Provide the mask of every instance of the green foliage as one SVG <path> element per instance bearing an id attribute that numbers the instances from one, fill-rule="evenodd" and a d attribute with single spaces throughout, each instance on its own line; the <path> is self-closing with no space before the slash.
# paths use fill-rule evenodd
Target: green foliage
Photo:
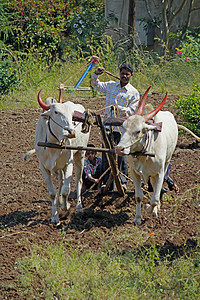
<path id="1" fill-rule="evenodd" d="M 5 41 L 8 44 L 12 44 L 14 50 L 18 50 L 22 54 L 31 50 L 33 52 L 37 52 L 38 50 L 43 53 L 43 57 L 49 60 L 55 60 L 56 56 L 62 56 L 62 41 L 63 31 L 65 30 L 66 24 L 65 16 L 68 15 L 71 5 L 66 1 L 50 1 L 46 0 L 40 1 L 30 1 L 26 0 L 22 1 L 17 1 L 11 0 L 8 8 L 10 13 L 9 14 L 9 23 L 12 29 L 12 32 Z"/>
<path id="2" fill-rule="evenodd" d="M 183 118 L 185 122 L 185 126 L 189 128 L 191 130 L 198 135 L 200 135 L 200 85 L 194 85 L 194 87 L 191 95 L 189 96 L 180 96 L 175 105 L 175 108 L 178 109 L 177 115 Z"/>
<path id="3" fill-rule="evenodd" d="M 176 53 L 180 59 L 180 60 L 193 63 L 197 63 L 196 64 L 200 62 L 200 28 L 196 28 L 196 30 L 192 31 L 187 31 L 187 33 L 185 37 L 181 42 L 181 45 L 178 47 L 180 48 L 176 48 Z M 177 33 L 178 36 L 181 33 Z"/>
<path id="4" fill-rule="evenodd" d="M 19 82 L 18 70 L 15 62 L 13 62 L 13 58 L 7 48 L 3 47 L 3 44 L 0 43 L 0 58 L 1 62 L 0 67 L 0 97 L 7 94 L 11 91 L 19 86 L 20 80 Z"/>
<path id="5" fill-rule="evenodd" d="M 67 59 L 69 55 L 73 55 L 77 56 L 75 52 L 79 55 L 78 49 L 81 47 L 82 52 L 88 51 L 91 44 L 91 35 L 96 36 L 97 40 L 95 44 L 101 36 L 105 24 L 104 17 L 104 0 L 77 1 L 75 0 L 71 1 L 65 0 L 60 1 L 39 0 L 31 1 L 27 0 L 19 1 L 11 0 L 4 5 L 2 23 L 5 25 L 2 31 L 1 37 L 6 44 L 11 44 L 14 50 L 20 51 L 20 55 L 24 58 L 25 53 L 31 52 L 34 53 L 40 53 L 49 62 L 54 62 L 58 56 L 61 59 Z"/>
<path id="6" fill-rule="evenodd" d="M 42 89 L 42 97 L 44 98 L 52 95 L 53 96 L 58 97 L 58 88 L 61 83 L 67 86 L 74 86 L 80 77 L 86 69 L 90 62 L 91 56 L 85 58 L 77 59 L 76 62 L 72 59 L 65 62 L 58 60 L 50 67 L 47 61 L 43 61 L 33 54 L 29 53 L 26 60 L 20 60 L 18 61 L 21 74 L 20 86 L 15 89 L 9 96 L 4 95 L 4 101 L 0 101 L 0 109 L 10 109 L 14 103 L 16 108 L 30 107 L 37 107 L 37 94 L 40 89 Z M 137 68 L 134 64 L 134 73 L 131 82 L 142 94 L 146 90 L 148 86 L 152 86 L 151 91 L 157 90 L 164 94 L 167 90 L 169 93 L 188 94 L 192 93 L 193 84 L 200 84 L 200 79 L 199 75 L 200 71 L 200 65 L 194 65 L 177 60 L 167 61 L 163 64 L 149 63 L 141 58 L 139 61 L 139 51 L 138 54 L 138 59 Z M 93 49 L 95 54 L 100 57 L 98 66 L 102 66 L 115 75 L 119 75 L 119 65 L 122 61 L 119 56 L 117 57 L 112 49 L 112 44 L 109 40 L 109 45 L 102 47 L 99 46 L 96 51 Z M 95 66 L 80 85 L 83 86 L 90 87 L 90 77 L 95 68 Z M 90 97 L 92 96 L 91 92 L 77 92 L 73 95 L 76 97 Z M 106 74 L 102 74 L 100 78 L 105 81 L 112 80 L 112 78 Z M 71 94 L 66 91 L 62 94 L 66 101 L 71 98 Z M 127 56 L 127 61 L 134 62 L 134 57 Z"/>
<path id="7" fill-rule="evenodd" d="M 11 105 L 13 97 L 18 97 L 19 100 L 18 105 L 32 105 L 39 87 L 47 88 L 49 92 L 55 91 L 61 83 L 72 86 L 75 84 L 88 65 L 92 55 L 100 56 L 99 65 L 104 67 L 111 72 L 118 75 L 119 67 L 123 62 L 128 61 L 134 66 L 134 75 L 131 83 L 138 88 L 141 93 L 150 85 L 155 89 L 163 92 L 187 93 L 191 92 L 193 83 L 199 84 L 199 80 L 200 64 L 194 63 L 192 57 L 187 61 L 185 55 L 177 55 L 172 59 L 160 58 L 157 53 L 139 48 L 125 48 L 121 41 L 114 42 L 111 37 L 104 34 L 106 23 L 104 16 L 104 0 L 74 0 L 70 1 L 66 0 L 59 1 L 39 0 L 32 1 L 28 0 L 18 1 L 11 0 L 0 3 L 0 25 L 1 39 L 14 55 L 19 63 L 22 81 L 20 88 L 15 90 L 15 93 L 9 95 L 9 102 Z M 14 84 L 17 69 L 13 65 L 11 58 L 3 68 L 8 68 L 13 76 L 5 78 L 6 82 L 10 81 L 9 85 L 13 88 L 18 86 Z M 84 79 L 83 86 L 90 86 L 90 74 Z M 199 45 L 198 30 L 192 37 L 196 44 Z M 194 59 L 195 62 L 200 57 L 199 52 L 200 46 L 194 50 L 198 53 Z M 9 89 L 3 88 L 1 92 L 6 100 L 6 94 Z M 105 74 L 100 77 L 104 80 L 111 79 Z M 1 71 L 3 79 L 6 71 Z M 186 46 L 186 40 L 182 43 Z M 30 99 L 26 102 L 27 96 Z"/>
<path id="8" fill-rule="evenodd" d="M 106 22 L 104 14 L 104 1 L 100 0 L 92 1 L 83 0 L 79 6 L 77 11 L 71 11 L 67 20 L 68 32 L 69 33 L 65 42 L 66 46 L 66 50 L 65 57 L 85 57 L 94 54 L 92 51 L 95 46 L 96 49 L 100 43 L 101 45 L 105 26 L 106 28 Z"/>
<path id="9" fill-rule="evenodd" d="M 0 40 L 5 40 L 12 31 L 10 26 L 9 19 L 9 1 L 3 0 L 5 1 L 0 1 Z"/>
<path id="10" fill-rule="evenodd" d="M 17 70 L 11 70 L 9 66 L 6 61 L 5 63 L 0 66 L 0 95 L 3 94 L 7 94 L 13 89 L 18 86 L 19 82 L 17 74 Z"/>

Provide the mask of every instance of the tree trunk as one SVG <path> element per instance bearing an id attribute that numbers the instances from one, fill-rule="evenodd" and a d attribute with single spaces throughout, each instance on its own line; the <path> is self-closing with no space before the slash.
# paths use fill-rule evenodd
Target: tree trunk
<path id="1" fill-rule="evenodd" d="M 135 41 L 135 23 L 136 7 L 136 1 L 134 0 L 129 0 L 129 6 L 128 23 L 128 33 L 131 38 L 132 42 L 131 48 L 132 46 L 133 48 Z"/>
<path id="2" fill-rule="evenodd" d="M 163 34 L 161 43 L 162 43 L 161 49 L 160 52 L 160 56 L 163 56 L 165 53 L 168 46 L 169 32 L 169 27 L 167 15 L 168 1 L 169 0 L 164 0 L 163 3 L 162 11 L 163 27 Z"/>

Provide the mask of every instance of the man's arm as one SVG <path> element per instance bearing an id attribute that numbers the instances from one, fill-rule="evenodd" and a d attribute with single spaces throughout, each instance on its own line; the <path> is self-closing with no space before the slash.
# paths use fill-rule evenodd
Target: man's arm
<path id="1" fill-rule="evenodd" d="M 98 76 L 102 74 L 103 72 L 104 74 L 105 69 L 101 67 L 98 67 L 92 75 L 91 78 L 91 85 L 94 89 L 98 91 L 106 94 L 107 83 L 105 82 L 100 82 L 98 78 Z"/>

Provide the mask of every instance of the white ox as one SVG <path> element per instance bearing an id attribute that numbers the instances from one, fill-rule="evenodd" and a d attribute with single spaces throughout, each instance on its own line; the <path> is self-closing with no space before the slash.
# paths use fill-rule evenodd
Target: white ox
<path id="1" fill-rule="evenodd" d="M 143 199 L 143 191 L 141 185 L 141 178 L 147 184 L 149 177 L 154 190 L 150 201 L 150 205 L 146 205 L 146 211 L 156 216 L 160 206 L 160 194 L 164 179 L 164 176 L 173 153 L 175 149 L 178 137 L 178 131 L 177 124 L 172 114 L 168 111 L 160 111 L 164 104 L 167 98 L 167 94 L 159 106 L 148 114 L 142 115 L 144 108 L 149 88 L 139 103 L 139 105 L 135 115 L 129 117 L 123 124 L 123 131 L 120 142 L 117 146 L 117 153 L 120 155 L 128 155 L 128 162 L 135 187 L 136 211 L 134 222 L 136 225 L 140 225 L 142 221 L 141 202 Z M 161 132 L 155 131 L 155 125 L 148 125 L 146 122 L 154 117 L 156 114 L 156 122 L 162 122 L 162 128 Z M 155 157 L 147 156 L 134 156 L 134 152 L 146 152 L 155 154 Z"/>
<path id="2" fill-rule="evenodd" d="M 39 119 L 36 127 L 35 138 L 35 151 L 37 155 L 42 173 L 46 182 L 52 203 L 52 217 L 51 219 L 52 223 L 59 224 L 59 217 L 57 209 L 59 201 L 62 209 L 69 209 L 68 197 L 70 192 L 70 182 L 72 177 L 73 167 L 73 163 L 74 161 L 76 176 L 76 186 L 77 198 L 76 213 L 79 213 L 83 211 L 81 199 L 82 175 L 83 167 L 84 163 L 85 151 L 69 150 L 63 150 L 38 146 L 38 142 L 42 142 L 55 143 L 59 144 L 63 142 L 67 145 L 87 147 L 89 137 L 89 133 L 81 133 L 82 123 L 73 123 L 72 118 L 74 111 L 84 112 L 84 107 L 79 104 L 75 104 L 69 101 L 64 103 L 62 101 L 61 92 L 59 98 L 59 103 L 53 103 L 48 105 L 43 102 L 40 95 L 41 90 L 38 95 L 38 101 L 40 105 L 44 110 Z M 56 194 L 56 189 L 52 181 L 52 173 L 56 172 L 58 176 L 58 191 Z M 30 151 L 32 155 L 34 151 Z"/>

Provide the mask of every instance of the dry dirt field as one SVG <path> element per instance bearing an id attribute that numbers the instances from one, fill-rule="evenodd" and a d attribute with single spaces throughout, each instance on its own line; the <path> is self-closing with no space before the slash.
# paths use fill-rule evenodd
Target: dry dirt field
<path id="1" fill-rule="evenodd" d="M 29 254 L 29 250 L 23 242 L 26 239 L 33 243 L 42 243 L 47 241 L 56 243 L 60 238 L 60 228 L 53 227 L 50 222 L 51 214 L 51 205 L 46 185 L 42 176 L 36 156 L 32 155 L 28 161 L 24 161 L 23 157 L 26 152 L 34 147 L 34 135 L 36 123 L 42 109 L 29 109 L 6 111 L 0 111 L 0 154 L 0 246 L 0 264 L 1 268 L 0 277 L 0 299 L 21 299 L 14 287 L 9 286 L 15 279 L 17 272 L 14 267 L 16 260 Z M 163 252 L 168 250 L 182 253 L 187 246 L 191 250 L 195 245 L 195 238 L 199 232 L 200 210 L 200 146 L 196 144 L 194 139 L 185 133 L 179 135 L 178 143 L 171 162 L 170 175 L 180 188 L 180 192 L 176 195 L 174 191 L 166 193 L 163 199 L 160 213 L 157 219 L 150 217 L 143 211 L 144 221 L 140 228 L 154 234 L 156 243 L 161 246 Z M 98 237 L 90 234 L 92 229 L 109 234 L 116 226 L 124 229 L 134 225 L 132 224 L 135 210 L 134 189 L 130 180 L 127 191 L 124 197 L 120 197 L 117 192 L 113 192 L 103 197 L 98 198 L 96 192 L 90 192 L 83 197 L 84 213 L 82 217 L 78 218 L 74 215 L 76 202 L 74 198 L 70 199 L 71 207 L 68 214 L 60 212 L 62 230 L 66 230 L 66 236 L 73 240 L 75 245 L 79 243 L 88 245 L 93 250 L 101 248 L 102 244 Z M 73 98 L 74 102 L 83 104 L 87 108 L 96 111 L 104 107 L 105 97 L 99 98 Z M 99 129 L 95 125 L 92 129 L 90 141 L 99 147 L 102 142 Z M 173 106 L 177 98 L 177 95 L 169 95 L 164 110 L 173 111 Z M 164 95 L 154 94 L 148 96 L 148 101 L 158 106 Z M 132 244 L 127 242 L 123 245 L 124 249 L 135 248 Z M 75 187 L 72 183 L 72 192 Z M 144 203 L 149 200 L 145 199 Z"/>

